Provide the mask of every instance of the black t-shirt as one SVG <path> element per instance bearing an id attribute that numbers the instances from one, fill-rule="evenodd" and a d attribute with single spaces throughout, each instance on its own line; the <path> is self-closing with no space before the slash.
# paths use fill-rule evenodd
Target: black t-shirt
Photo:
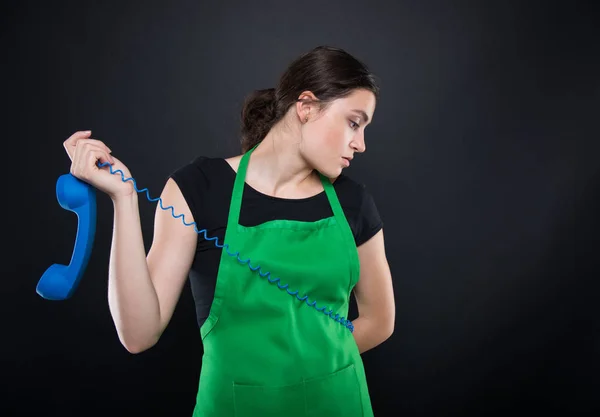
<path id="1" fill-rule="evenodd" d="M 223 158 L 199 156 L 169 175 L 176 182 L 189 206 L 198 230 L 206 229 L 206 235 L 210 238 L 217 237 L 219 243 L 223 244 L 236 172 L 232 168 Z M 300 199 L 286 199 L 264 195 L 245 183 L 239 221 L 241 225 L 249 227 L 273 220 L 282 219 L 301 221 L 316 221 L 333 215 L 330 204 L 324 191 L 312 197 Z M 342 174 L 332 183 L 358 246 L 370 239 L 384 226 L 372 197 L 361 184 Z M 213 300 L 218 269 L 222 249 L 216 247 L 214 240 L 205 240 L 204 233 L 198 235 L 197 249 L 189 275 L 192 293 L 195 302 L 198 326 L 202 326 L 207 317 Z"/>

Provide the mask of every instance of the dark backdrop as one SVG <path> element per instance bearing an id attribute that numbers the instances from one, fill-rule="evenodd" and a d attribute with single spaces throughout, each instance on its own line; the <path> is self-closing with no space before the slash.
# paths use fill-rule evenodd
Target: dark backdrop
<path id="1" fill-rule="evenodd" d="M 202 354 L 189 286 L 185 290 L 169 327 L 157 346 L 139 355 L 130 355 L 119 343 L 107 306 L 107 270 L 112 224 L 112 205 L 106 195 L 99 195 L 97 237 L 87 272 L 72 300 L 60 302 L 45 301 L 34 292 L 39 277 L 51 263 L 69 263 L 75 235 L 76 217 L 57 206 L 55 180 L 71 166 L 61 143 L 76 130 L 92 129 L 131 170 L 138 183 L 157 197 L 169 173 L 199 154 L 224 157 L 239 154 L 238 121 L 243 96 L 253 89 L 271 87 L 292 58 L 322 43 L 342 47 L 368 63 L 381 79 L 382 93 L 372 126 L 367 130 L 367 152 L 346 172 L 369 187 L 383 217 L 397 305 L 396 331 L 387 343 L 363 355 L 376 416 L 440 416 L 544 414 L 555 410 L 565 416 L 590 414 L 600 409 L 600 328 L 598 246 L 600 175 L 598 156 L 599 73 L 598 5 L 593 2 L 369 2 L 348 0 L 315 2 L 256 1 L 246 2 L 14 2 L 1 12 L 5 202 L 3 207 L 6 274 L 2 277 L 1 414 L 13 416 L 151 415 L 191 416 Z M 145 243 L 151 243 L 155 204 L 141 196 L 140 205 Z"/>

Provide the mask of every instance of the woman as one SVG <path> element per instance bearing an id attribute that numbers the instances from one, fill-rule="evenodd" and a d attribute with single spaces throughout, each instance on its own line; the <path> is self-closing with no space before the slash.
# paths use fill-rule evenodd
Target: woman
<path id="1" fill-rule="evenodd" d="M 173 205 L 176 214 L 183 214 L 186 223 L 196 222 L 200 234 L 192 227 L 187 227 L 169 211 L 157 207 L 152 245 L 146 257 L 140 224 L 137 194 L 131 184 L 96 164 L 108 162 L 129 177 L 129 171 L 101 141 L 90 138 L 91 132 L 77 132 L 63 144 L 72 160 L 71 173 L 108 194 L 114 203 L 114 231 L 109 270 L 109 306 L 121 343 L 132 353 L 141 352 L 155 345 L 171 318 L 186 278 L 191 280 L 204 351 L 194 417 L 331 415 L 348 417 L 373 415 L 364 370 L 360 354 L 384 342 L 393 332 L 395 311 L 390 272 L 385 254 L 382 224 L 373 201 L 364 188 L 341 173 L 357 153 L 365 152 L 364 129 L 372 120 L 379 89 L 367 68 L 344 50 L 320 46 L 292 62 L 275 89 L 257 91 L 246 100 L 242 114 L 242 154 L 228 159 L 199 157 L 172 173 L 161 194 L 165 207 Z M 354 289 L 360 316 L 351 323 L 347 319 L 350 292 Z"/>

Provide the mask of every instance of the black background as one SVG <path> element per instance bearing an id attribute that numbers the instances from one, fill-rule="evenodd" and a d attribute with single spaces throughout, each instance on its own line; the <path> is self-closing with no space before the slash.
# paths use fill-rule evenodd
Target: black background
<path id="1" fill-rule="evenodd" d="M 56 179 L 71 167 L 61 143 L 76 130 L 91 129 L 130 169 L 139 186 L 158 196 L 169 173 L 199 154 L 224 157 L 239 154 L 238 123 L 243 96 L 254 89 L 273 87 L 290 60 L 322 43 L 342 47 L 366 62 L 381 80 L 382 95 L 367 134 L 367 149 L 346 173 L 369 187 L 385 222 L 387 252 L 393 277 L 397 308 L 396 332 L 386 343 L 363 355 L 376 416 L 474 416 L 535 414 L 588 415 L 600 411 L 599 221 L 600 183 L 598 130 L 600 85 L 599 8 L 597 2 L 371 2 L 349 0 L 314 2 L 259 1 L 245 2 L 16 2 L 2 5 L 1 22 L 5 200 L 3 206 L 6 275 L 2 279 L 2 350 L 0 414 L 14 416 L 150 415 L 190 416 L 193 408 L 202 352 L 189 286 L 185 290 L 171 323 L 157 346 L 139 355 L 130 355 L 120 344 L 107 306 L 107 275 L 112 223 L 112 204 L 106 195 L 98 195 L 98 230 L 87 272 L 72 300 L 57 302 L 44 300 L 35 293 L 36 282 L 51 263 L 69 263 L 76 229 L 75 215 L 58 207 L 55 192 Z M 155 204 L 139 197 L 145 243 L 151 243 Z"/>

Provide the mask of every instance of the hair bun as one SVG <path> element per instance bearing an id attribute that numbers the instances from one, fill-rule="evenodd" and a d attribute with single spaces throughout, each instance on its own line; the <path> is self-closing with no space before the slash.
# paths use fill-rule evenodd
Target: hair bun
<path id="1" fill-rule="evenodd" d="M 275 88 L 267 88 L 269 89 L 256 90 L 248 95 L 244 103 L 241 117 L 242 121 L 242 140 L 245 145 L 243 151 L 247 151 L 253 146 L 264 138 L 271 128 L 276 118 L 277 109 L 276 102 L 276 92 Z"/>

